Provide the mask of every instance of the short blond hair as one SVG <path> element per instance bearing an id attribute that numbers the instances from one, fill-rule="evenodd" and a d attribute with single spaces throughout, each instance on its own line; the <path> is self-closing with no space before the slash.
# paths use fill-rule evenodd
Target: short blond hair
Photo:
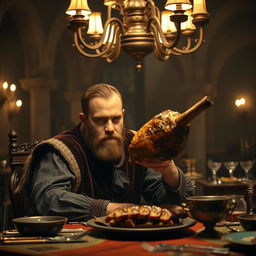
<path id="1" fill-rule="evenodd" d="M 96 97 L 108 98 L 109 97 L 115 93 L 116 94 L 120 97 L 120 98 L 122 102 L 122 96 L 118 89 L 112 85 L 101 83 L 89 87 L 82 95 L 81 98 L 81 104 L 82 110 L 84 114 L 88 114 L 89 112 L 89 104 L 90 100 Z"/>

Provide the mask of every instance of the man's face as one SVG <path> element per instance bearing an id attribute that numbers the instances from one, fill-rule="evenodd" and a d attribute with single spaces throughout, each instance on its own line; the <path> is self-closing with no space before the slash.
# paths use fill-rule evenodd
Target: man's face
<path id="1" fill-rule="evenodd" d="M 100 97 L 96 97 L 90 100 L 89 105 L 89 111 L 88 116 L 81 114 L 80 117 L 85 129 L 85 136 L 86 142 L 96 157 L 102 160 L 109 161 L 115 161 L 120 159 L 122 155 L 124 141 L 123 137 L 124 133 L 124 112 L 122 108 L 122 102 L 120 98 L 117 94 L 113 93 L 110 97 L 106 98 Z"/>

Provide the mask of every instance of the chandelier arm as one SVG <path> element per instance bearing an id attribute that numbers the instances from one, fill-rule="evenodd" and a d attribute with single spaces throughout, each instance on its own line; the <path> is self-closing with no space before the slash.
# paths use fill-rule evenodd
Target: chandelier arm
<path id="1" fill-rule="evenodd" d="M 107 59 L 110 58 L 111 58 L 112 54 L 113 56 L 115 52 L 115 48 L 117 48 L 112 46 L 119 46 L 120 42 L 120 38 L 119 40 L 115 40 L 116 37 L 120 35 L 120 29 L 121 28 L 117 27 L 115 32 L 113 36 L 114 39 L 113 39 L 111 43 L 108 44 L 108 51 L 102 55 L 102 57 Z M 97 51 L 95 52 L 100 53 L 100 50 L 98 49 L 95 50 Z M 115 45 L 114 43 L 115 41 Z M 120 51 L 119 52 L 120 54 Z"/>
<path id="2" fill-rule="evenodd" d="M 165 47 L 161 42 L 158 36 L 156 36 L 155 39 L 155 45 L 154 54 L 161 60 L 167 60 L 169 59 L 172 52 L 170 48 Z M 154 24 L 152 24 L 152 28 L 155 34 L 156 32 L 157 34 L 157 29 Z"/>
<path id="3" fill-rule="evenodd" d="M 110 63 L 114 61 L 119 58 L 121 49 L 121 40 L 119 39 L 120 40 L 116 40 L 116 44 L 114 49 L 111 48 L 112 55 L 111 56 L 106 58 L 106 60 Z M 120 37 L 120 30 L 119 27 L 116 33 L 116 37 Z"/>
<path id="4" fill-rule="evenodd" d="M 148 23 L 148 28 L 150 31 L 149 27 L 153 28 L 153 30 L 155 38 L 160 44 L 164 45 L 165 48 L 169 48 L 170 49 L 176 46 L 180 38 L 181 32 L 181 30 L 180 23 L 175 23 L 175 25 L 177 29 L 177 31 L 174 39 L 170 41 L 167 40 L 162 30 L 159 20 L 154 17 L 152 19 L 151 17 Z M 161 44 L 160 41 L 158 35 L 158 33 L 161 39 Z"/>
<path id="5" fill-rule="evenodd" d="M 150 0 L 146 0 L 147 4 L 146 2 L 146 7 L 150 6 L 149 7 L 149 8 L 151 11 L 151 17 L 156 17 L 154 16 L 160 17 L 158 16 L 159 14 L 159 10 L 155 5 L 154 1 Z M 151 5 L 151 9 L 150 7 Z"/>
<path id="6" fill-rule="evenodd" d="M 100 57 L 107 53 L 110 49 L 112 44 L 111 43 L 109 48 L 109 46 L 105 48 L 103 44 L 97 49 L 97 50 L 100 48 L 103 48 L 103 50 L 102 52 L 100 51 L 96 51 L 97 53 L 95 54 L 86 52 L 84 49 L 84 45 L 83 42 L 80 41 L 80 36 L 79 38 L 78 33 L 76 30 L 74 33 L 74 43 L 76 47 L 76 48 L 79 52 L 80 53 L 84 56 L 89 57 Z M 96 50 L 96 49 L 94 49 L 92 50 Z"/>
<path id="7" fill-rule="evenodd" d="M 186 49 L 182 50 L 184 49 L 180 49 L 176 47 L 173 48 L 174 51 L 178 53 L 185 54 L 192 53 L 194 52 L 202 45 L 204 32 L 203 26 L 200 26 L 199 29 L 199 38 L 195 41 L 197 41 L 195 46 L 194 44 L 194 47 L 193 47 L 189 49 L 184 48 Z"/>
<path id="8" fill-rule="evenodd" d="M 80 28 L 77 29 L 78 33 L 79 39 L 83 46 L 91 50 L 95 50 L 98 49 L 103 46 L 104 41 L 107 33 L 108 27 L 109 25 L 110 27 L 112 22 L 114 27 L 114 24 L 117 24 L 120 28 L 123 34 L 123 32 L 124 28 L 120 20 L 116 18 L 111 18 L 107 20 L 104 26 L 104 31 L 98 43 L 92 45 L 85 42 L 85 41 L 82 35 L 82 29 Z M 108 35 L 107 41 L 108 41 L 110 37 L 110 32 Z M 111 28 L 108 30 L 111 31 Z"/>
<path id="9" fill-rule="evenodd" d="M 84 39 L 82 33 L 83 29 L 82 27 L 78 27 L 74 34 L 75 36 L 76 34 L 76 41 L 78 42 L 79 39 L 79 43 L 85 47 L 91 50 L 95 50 L 97 47 L 94 46 L 96 45 L 88 44 Z M 97 46 L 99 47 L 98 44 Z"/>
<path id="10" fill-rule="evenodd" d="M 171 50 L 169 50 L 169 53 L 165 51 L 160 47 L 157 45 L 156 46 L 154 50 L 154 53 L 157 58 L 163 61 L 164 61 L 168 60 L 171 56 Z"/>
<path id="11" fill-rule="evenodd" d="M 191 42 L 192 40 L 191 36 L 188 36 L 187 44 L 183 49 L 184 51 L 188 50 L 191 46 Z M 175 48 L 172 49 L 172 54 L 176 56 L 180 56 L 184 54 L 185 53 L 182 53 L 176 52 Z"/>
<path id="12" fill-rule="evenodd" d="M 113 8 L 117 8 L 115 6 L 119 7 L 120 8 L 120 12 L 124 11 L 123 10 L 123 7 L 121 3 L 117 2 L 114 2 L 109 5 L 108 6 L 107 16 L 109 20 L 112 16 L 111 15 Z"/>
<path id="13" fill-rule="evenodd" d="M 157 33 L 159 32 L 158 28 L 156 27 L 154 23 L 152 23 L 151 27 L 152 27 L 154 35 L 155 35 L 155 46 L 160 50 L 161 48 L 162 53 L 165 55 L 169 55 L 171 54 L 171 50 L 175 44 L 174 43 L 170 44 L 167 41 L 167 45 L 163 43 L 162 38 L 161 36 L 161 41 Z M 178 42 L 179 37 L 177 36 L 174 40 Z M 165 35 L 164 38 L 165 40 Z"/>
<path id="14" fill-rule="evenodd" d="M 105 39 L 105 34 L 106 36 L 108 26 L 110 26 L 110 23 L 113 23 L 113 26 L 116 26 L 116 29 L 121 30 L 122 35 L 123 34 L 125 30 L 124 26 L 121 21 L 117 18 L 112 18 L 108 20 L 107 21 L 104 26 L 104 32 L 102 36 L 102 41 L 104 37 Z M 108 33 L 108 37 L 107 40 L 108 38 L 107 42 L 110 38 L 110 34 L 112 33 Z M 116 34 L 116 31 L 114 31 L 114 34 Z M 108 30 L 111 31 L 111 29 Z"/>
<path id="15" fill-rule="evenodd" d="M 171 53 L 176 56 L 180 56 L 184 54 L 176 52 L 173 48 Z"/>
<path id="16" fill-rule="evenodd" d="M 100 41 L 99 44 L 101 43 L 102 44 L 104 39 L 106 35 L 108 26 L 111 26 L 111 23 L 113 23 L 112 27 L 113 25 L 114 27 L 116 23 L 118 29 L 119 26 L 119 30 L 120 28 L 122 34 L 124 33 L 124 29 L 125 30 L 123 25 L 121 21 L 117 18 L 111 17 L 113 18 L 108 19 L 105 24 L 104 27 L 104 31 L 103 33 Z M 110 33 L 108 33 L 108 37 L 107 40 L 108 38 L 107 42 L 110 38 Z M 111 28 L 108 30 L 111 31 Z M 116 31 L 113 32 L 116 33 Z"/>
<path id="17" fill-rule="evenodd" d="M 190 49 L 191 48 L 191 44 L 192 40 L 191 36 L 188 36 L 187 39 L 187 45 L 183 47 L 182 51 L 183 50 L 186 51 Z"/>

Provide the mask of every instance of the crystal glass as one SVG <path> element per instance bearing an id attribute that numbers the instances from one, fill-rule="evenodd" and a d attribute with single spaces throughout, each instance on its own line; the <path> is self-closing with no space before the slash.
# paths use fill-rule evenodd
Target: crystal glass
<path id="1" fill-rule="evenodd" d="M 227 161 L 229 162 L 224 162 L 225 167 L 228 169 L 229 174 L 230 178 L 234 178 L 233 173 L 236 168 L 238 164 L 238 162 L 236 161 Z"/>
<path id="2" fill-rule="evenodd" d="M 242 161 L 241 160 L 240 165 L 245 172 L 246 176 L 246 180 L 249 180 L 249 172 L 250 170 L 253 166 L 255 162 L 255 160 L 249 160 L 247 161 Z"/>
<path id="3" fill-rule="evenodd" d="M 217 176 L 217 172 L 220 168 L 222 164 L 221 162 L 217 162 L 213 161 L 210 159 L 207 162 L 208 166 L 212 173 L 212 179 L 214 184 L 217 184 L 218 183 Z"/>

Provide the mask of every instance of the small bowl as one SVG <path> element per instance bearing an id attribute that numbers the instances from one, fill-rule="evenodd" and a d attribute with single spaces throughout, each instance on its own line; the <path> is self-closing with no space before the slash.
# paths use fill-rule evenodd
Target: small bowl
<path id="1" fill-rule="evenodd" d="M 237 217 L 240 222 L 241 226 L 247 231 L 252 231 L 256 230 L 256 214 L 241 214 L 243 215 L 238 215 Z"/>
<path id="2" fill-rule="evenodd" d="M 68 219 L 62 216 L 32 216 L 30 217 L 21 217 L 12 219 L 12 221 L 17 229 L 19 233 L 25 236 L 56 236 L 62 229 L 67 220 Z"/>

